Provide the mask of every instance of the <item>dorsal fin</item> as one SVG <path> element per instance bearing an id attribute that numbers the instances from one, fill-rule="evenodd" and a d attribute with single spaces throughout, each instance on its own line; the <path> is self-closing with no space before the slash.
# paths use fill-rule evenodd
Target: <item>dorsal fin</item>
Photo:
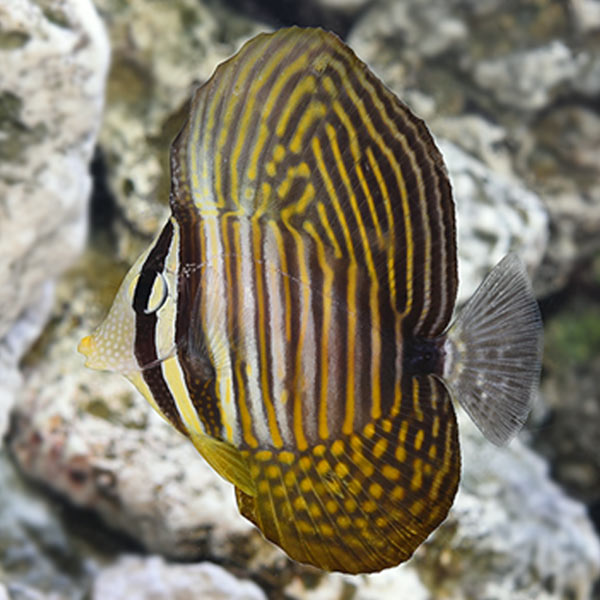
<path id="1" fill-rule="evenodd" d="M 218 67 L 212 77 L 194 93 L 188 121 L 172 147 L 172 210 L 180 223 L 212 217 L 275 221 L 282 227 L 306 235 L 307 223 L 336 256 L 357 265 L 388 291 L 389 302 L 405 320 L 410 331 L 420 335 L 438 335 L 446 328 L 452 312 L 456 291 L 456 267 L 454 209 L 448 178 L 440 155 L 424 123 L 410 112 L 335 35 L 316 29 L 290 28 L 252 38 L 236 55 Z"/>

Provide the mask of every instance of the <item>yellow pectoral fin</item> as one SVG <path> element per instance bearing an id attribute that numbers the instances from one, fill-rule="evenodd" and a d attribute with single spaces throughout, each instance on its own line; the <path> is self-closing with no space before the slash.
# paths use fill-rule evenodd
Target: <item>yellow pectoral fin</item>
<path id="1" fill-rule="evenodd" d="M 245 493 L 251 496 L 256 496 L 256 490 L 255 485 L 251 477 L 249 468 L 246 460 L 240 451 L 230 444 L 206 435 L 190 432 L 190 436 L 195 447 L 215 471 L 224 478 L 239 488 Z"/>

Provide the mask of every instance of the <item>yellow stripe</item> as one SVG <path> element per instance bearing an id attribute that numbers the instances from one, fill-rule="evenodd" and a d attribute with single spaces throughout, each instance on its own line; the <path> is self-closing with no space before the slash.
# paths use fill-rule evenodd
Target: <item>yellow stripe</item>
<path id="1" fill-rule="evenodd" d="M 355 263 L 351 262 L 348 267 L 347 307 L 348 307 L 347 330 L 346 393 L 346 403 L 344 420 L 342 430 L 344 434 L 348 435 L 353 432 L 353 428 L 355 409 L 355 370 L 356 366 L 354 358 L 356 335 L 356 310 L 355 301 L 357 268 Z"/>
<path id="2" fill-rule="evenodd" d="M 262 245 L 260 225 L 253 218 L 252 225 L 253 251 L 254 261 L 256 271 L 255 275 L 256 295 L 256 305 L 258 313 L 258 329 L 260 364 L 260 373 L 262 392 L 262 397 L 266 408 L 268 423 L 272 440 L 275 448 L 281 448 L 283 443 L 277 422 L 274 406 L 271 398 L 269 380 L 269 361 L 267 356 L 266 341 L 266 333 L 267 325 L 265 321 L 265 314 L 266 296 L 264 292 L 263 273 Z"/>
<path id="3" fill-rule="evenodd" d="M 327 216 L 326 210 L 324 205 L 322 202 L 318 202 L 317 207 L 317 211 L 320 218 L 321 223 L 328 237 L 330 243 L 334 250 L 334 254 L 336 258 L 342 258 L 342 253 L 339 245 Z"/>
<path id="4" fill-rule="evenodd" d="M 171 357 L 161 363 L 163 375 L 188 430 L 193 431 L 200 434 L 204 433 L 204 429 L 187 391 L 183 376 L 178 363 L 177 357 Z"/>
<path id="5" fill-rule="evenodd" d="M 223 152 L 228 136 L 232 131 L 232 120 L 235 112 L 239 110 L 241 104 L 249 101 L 249 94 L 242 93 L 242 89 L 246 93 L 246 83 L 253 69 L 256 65 L 257 59 L 263 55 L 264 49 L 262 44 L 252 44 L 246 52 L 241 52 L 235 62 L 240 66 L 235 81 L 234 93 L 227 98 L 226 110 L 219 127 L 220 134 L 218 139 L 214 162 L 215 174 L 215 184 L 218 200 L 217 205 L 222 208 L 231 203 L 237 207 L 241 208 L 238 195 L 237 162 L 232 162 L 223 159 Z M 231 188 L 229 198 L 224 198 L 222 180 L 223 176 L 221 167 L 224 163 L 230 165 Z M 246 129 L 237 128 L 238 144 L 247 140 L 244 136 Z M 230 72 L 234 71 L 230 66 Z"/>
<path id="6" fill-rule="evenodd" d="M 317 164 L 317 166 L 325 184 L 326 191 L 332 202 L 340 226 L 344 236 L 349 257 L 352 262 L 356 261 L 353 249 L 352 241 L 349 229 L 345 217 L 337 199 L 335 188 L 331 179 L 324 160 L 320 141 L 317 137 L 313 137 L 311 145 Z"/>
<path id="7" fill-rule="evenodd" d="M 406 314 L 411 310 L 413 299 L 413 291 L 412 287 L 414 254 L 412 230 L 410 219 L 410 210 L 406 187 L 400 167 L 392 151 L 378 132 L 371 119 L 361 99 L 350 85 L 345 83 L 344 88 L 358 111 L 363 124 L 381 151 L 385 155 L 393 169 L 399 190 L 405 224 L 407 251 L 406 259 L 407 273 L 406 281 L 407 297 L 407 304 L 402 314 Z M 360 69 L 354 68 L 353 73 L 361 82 L 365 91 L 371 90 L 370 96 L 374 104 L 379 110 L 380 116 L 389 126 L 389 132 L 398 132 L 393 122 L 386 115 L 384 106 L 373 91 L 372 87 L 366 79 Z M 338 72 L 342 82 L 348 82 L 347 65 L 332 59 L 329 64 L 331 68 Z M 414 157 L 403 136 L 396 135 L 396 139 L 403 145 L 406 154 L 413 163 L 413 168 L 418 165 L 414 165 Z M 388 270 L 392 271 L 394 267 L 394 257 L 388 260 Z"/>
<path id="8" fill-rule="evenodd" d="M 327 108 L 323 103 L 315 101 L 311 101 L 298 123 L 296 130 L 293 135 L 289 146 L 291 151 L 294 153 L 299 153 L 303 148 L 303 142 L 306 132 L 310 126 L 315 120 L 323 118 L 327 112 Z"/>
<path id="9" fill-rule="evenodd" d="M 297 317 L 299 321 L 299 328 L 298 339 L 294 348 L 295 354 L 295 366 L 292 387 L 294 395 L 293 418 L 293 428 L 298 450 L 304 451 L 309 447 L 304 433 L 302 415 L 302 392 L 305 380 L 302 362 L 302 354 L 304 347 L 307 325 L 309 316 L 308 314 L 310 306 L 310 290 L 308 273 L 305 260 L 304 247 L 304 243 L 301 235 L 294 228 L 289 228 L 296 244 L 298 262 L 299 266 L 302 295 L 302 310 L 301 315 Z"/>
<path id="10" fill-rule="evenodd" d="M 331 324 L 332 287 L 334 278 L 334 273 L 327 261 L 325 255 L 325 248 L 321 239 L 311 222 L 307 221 L 304 224 L 304 228 L 311 236 L 315 241 L 317 248 L 317 253 L 320 269 L 323 275 L 323 292 L 322 296 L 323 310 L 323 318 L 321 334 L 321 351 L 318 359 L 321 364 L 320 397 L 319 404 L 319 435 L 321 439 L 328 439 L 329 433 L 327 420 L 328 408 L 327 401 L 328 393 L 329 351 L 329 336 Z"/>
<path id="11" fill-rule="evenodd" d="M 302 162 L 296 166 L 290 166 L 286 172 L 286 176 L 277 189 L 277 193 L 280 199 L 285 199 L 285 197 L 289 192 L 294 181 L 297 178 L 307 179 L 310 175 L 310 170 L 308 165 L 306 162 Z M 290 212 L 301 212 L 306 208 L 307 200 L 300 199 L 299 201 L 289 206 L 282 210 L 282 214 L 285 213 L 286 215 Z"/>
<path id="12" fill-rule="evenodd" d="M 396 282 L 394 265 L 396 260 L 395 251 L 395 224 L 392 205 L 387 186 L 377 162 L 370 147 L 367 147 L 367 157 L 371 168 L 379 185 L 384 201 L 384 206 L 388 223 L 389 241 L 387 245 L 388 251 L 387 263 L 389 282 L 389 288 L 392 306 L 395 307 L 397 302 L 396 295 Z"/>
<path id="13" fill-rule="evenodd" d="M 281 138 L 284 134 L 291 116 L 304 96 L 314 93 L 316 86 L 316 79 L 312 76 L 307 76 L 299 81 L 287 99 L 285 107 L 281 117 L 277 124 L 276 131 L 276 135 Z M 296 72 L 304 67 L 308 58 L 307 54 L 303 54 L 295 61 L 288 66 L 282 73 L 287 76 L 293 67 Z"/>
<path id="14" fill-rule="evenodd" d="M 235 352 L 235 361 L 234 370 L 237 383 L 237 400 L 244 441 L 252 448 L 258 447 L 258 442 L 253 432 L 252 421 L 246 400 L 246 384 L 242 370 L 242 365 L 240 352 Z M 241 260 L 240 224 L 237 220 L 232 223 L 234 246 L 235 275 L 240 287 L 242 281 Z M 243 312 L 241 308 L 243 301 L 243 296 L 239 292 L 237 300 L 239 306 L 232 302 L 228 303 L 227 311 L 231 314 L 232 324 L 236 318 L 236 310 L 241 323 L 243 320 Z M 236 344 L 236 339 L 232 341 Z"/>
<path id="15" fill-rule="evenodd" d="M 266 142 L 270 139 L 270 132 L 264 118 L 260 119 L 258 136 L 249 140 L 245 134 L 250 131 L 251 119 L 256 119 L 257 113 L 255 106 L 260 88 L 272 83 L 270 80 L 276 68 L 280 66 L 284 57 L 289 53 L 289 47 L 283 45 L 278 51 L 270 55 L 268 61 L 260 67 L 260 73 L 245 94 L 244 99 L 244 108 L 237 131 L 237 140 L 232 152 L 232 165 L 240 165 L 240 157 L 244 148 L 253 148 L 246 174 L 250 181 L 255 181 L 257 174 L 258 160 Z M 234 168 L 231 173 L 232 196 L 237 197 L 238 189 L 238 169 Z M 266 103 L 258 108 L 260 113 L 269 114 L 273 101 L 274 90 L 272 88 Z M 279 89 L 282 84 L 278 76 L 277 81 Z"/>
<path id="16" fill-rule="evenodd" d="M 362 242 L 365 260 L 370 280 L 370 300 L 371 332 L 371 390 L 372 395 L 371 410 L 372 419 L 378 419 L 381 415 L 381 394 L 379 376 L 380 348 L 381 344 L 380 338 L 381 334 L 380 317 L 378 301 L 378 294 L 379 288 L 378 277 L 374 264 L 368 238 L 362 217 L 339 146 L 335 130 L 331 125 L 327 124 L 326 129 L 341 179 L 346 189 L 348 199 L 357 223 Z"/>
<path id="17" fill-rule="evenodd" d="M 272 231 L 275 238 L 279 255 L 279 259 L 281 266 L 281 271 L 283 283 L 285 310 L 284 314 L 285 322 L 285 331 L 286 341 L 289 345 L 291 342 L 291 319 L 292 315 L 291 304 L 290 275 L 288 271 L 287 259 L 286 259 L 284 243 L 279 228 L 274 220 L 270 220 L 268 224 Z"/>
<path id="18" fill-rule="evenodd" d="M 424 420 L 424 414 L 421 407 L 420 402 L 419 394 L 420 390 L 419 382 L 417 377 L 412 377 L 413 391 L 413 409 L 416 415 L 418 421 L 421 422 Z"/>

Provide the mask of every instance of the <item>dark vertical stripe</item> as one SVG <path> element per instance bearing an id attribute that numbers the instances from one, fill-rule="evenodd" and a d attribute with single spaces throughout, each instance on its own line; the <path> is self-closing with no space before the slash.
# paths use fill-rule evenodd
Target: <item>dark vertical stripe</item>
<path id="1" fill-rule="evenodd" d="M 164 268 L 164 263 L 170 247 L 173 235 L 173 225 L 169 219 L 142 267 L 140 277 L 134 293 L 133 306 L 136 314 L 135 321 L 135 329 L 134 352 L 144 380 L 148 386 L 156 403 L 165 417 L 180 431 L 186 435 L 187 431 L 176 408 L 175 401 L 163 376 L 156 348 L 156 331 L 157 317 L 156 313 L 145 314 L 145 310 L 152 290 L 154 279 Z"/>

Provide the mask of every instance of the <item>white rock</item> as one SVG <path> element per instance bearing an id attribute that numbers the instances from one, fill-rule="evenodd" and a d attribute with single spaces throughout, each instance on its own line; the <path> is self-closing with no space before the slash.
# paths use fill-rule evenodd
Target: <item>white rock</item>
<path id="1" fill-rule="evenodd" d="M 221 567 L 211 563 L 187 564 L 168 564 L 160 557 L 154 556 L 146 558 L 126 556 L 120 558 L 115 564 L 101 571 L 94 582 L 92 596 L 94 600 L 267 600 L 264 592 L 253 582 L 236 578 Z"/>
<path id="2" fill-rule="evenodd" d="M 437 534 L 444 553 L 448 578 L 446 585 L 449 599 L 484 598 L 505 599 L 572 598 L 584 600 L 590 597 L 593 583 L 600 573 L 600 543 L 583 505 L 569 498 L 548 476 L 547 463 L 517 439 L 507 447 L 499 448 L 486 441 L 462 411 L 459 416 L 463 457 L 463 476 L 455 502 L 449 517 Z M 435 544 L 435 536 L 428 543 Z"/>
<path id="3" fill-rule="evenodd" d="M 573 83 L 580 71 L 579 61 L 573 56 L 572 51 L 565 43 L 559 40 L 554 40 L 547 45 L 525 51 L 520 51 L 495 59 L 484 60 L 475 64 L 473 74 L 477 83 L 504 104 L 525 110 L 537 110 L 547 105 L 557 93 L 558 86 Z"/>
<path id="4" fill-rule="evenodd" d="M 569 4 L 576 20 L 576 22 L 581 31 L 586 33 L 595 31 L 600 29 L 600 0 L 570 0 Z"/>
<path id="5" fill-rule="evenodd" d="M 544 254 L 548 236 L 548 216 L 540 198 L 517 181 L 492 171 L 482 163 L 464 152 L 454 144 L 438 139 L 438 144 L 445 158 L 453 188 L 457 211 L 459 267 L 459 289 L 458 300 L 461 304 L 472 294 L 484 277 L 503 256 L 510 251 L 516 251 L 532 271 L 539 265 Z"/>
<path id="6" fill-rule="evenodd" d="M 13 42 L 0 48 L 0 256 L 0 396 L 0 436 L 4 430 L 5 416 L 19 382 L 16 365 L 29 344 L 40 332 L 48 306 L 48 286 L 73 260 L 82 248 L 86 233 L 86 206 L 91 184 L 88 167 L 100 123 L 109 52 L 106 34 L 90 0 L 48 1 L 42 6 L 31 0 L 12 0 L 0 3 L 0 31 Z"/>

